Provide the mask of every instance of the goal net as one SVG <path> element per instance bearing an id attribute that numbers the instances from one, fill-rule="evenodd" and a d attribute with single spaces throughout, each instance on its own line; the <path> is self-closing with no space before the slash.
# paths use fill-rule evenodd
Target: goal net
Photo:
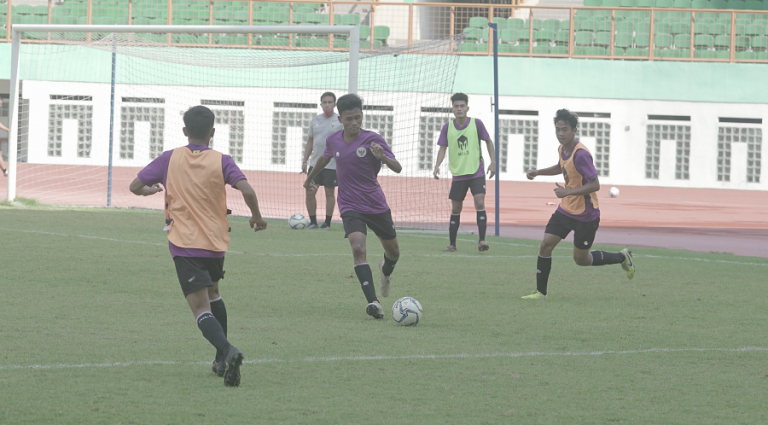
<path id="1" fill-rule="evenodd" d="M 457 50 L 462 38 L 433 41 L 408 47 L 364 46 L 358 55 L 348 27 L 291 27 L 291 33 L 253 32 L 257 27 L 228 27 L 227 33 L 199 32 L 171 33 L 118 32 L 137 28 L 114 26 L 114 32 L 77 32 L 26 26 L 39 31 L 22 31 L 18 59 L 18 99 L 16 115 L 16 156 L 8 189 L 9 197 L 30 198 L 45 204 L 163 209 L 163 196 L 136 197 L 127 188 L 140 170 L 164 151 L 186 145 L 182 115 L 190 106 L 207 105 L 216 115 L 216 133 L 210 147 L 233 157 L 257 192 L 264 217 L 286 219 L 294 213 L 306 213 L 301 165 L 311 117 L 321 113 L 320 94 L 330 90 L 338 97 L 356 89 L 364 101 L 364 128 L 382 134 L 404 168 L 400 175 L 383 168 L 379 178 L 399 227 L 442 228 L 449 206 L 447 198 L 449 179 L 432 179 L 437 138 L 443 124 L 449 119 L 448 107 L 458 61 Z M 250 215 L 239 193 L 229 187 L 228 204 L 234 215 Z M 325 200 L 321 190 L 317 197 L 319 215 L 324 215 Z M 155 31 L 178 31 L 180 27 L 155 27 Z"/>

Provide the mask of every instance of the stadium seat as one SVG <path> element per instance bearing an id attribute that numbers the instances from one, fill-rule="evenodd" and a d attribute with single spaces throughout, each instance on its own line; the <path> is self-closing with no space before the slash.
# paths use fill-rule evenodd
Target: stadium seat
<path id="1" fill-rule="evenodd" d="M 608 7 L 614 7 L 612 8 L 620 7 L 621 5 L 621 0 L 602 0 L 602 2 L 601 6 Z"/>
<path id="2" fill-rule="evenodd" d="M 727 25 L 715 23 L 717 24 L 713 24 L 709 25 L 709 32 L 707 32 L 711 35 L 718 35 L 729 34 L 728 27 L 726 26 Z"/>
<path id="3" fill-rule="evenodd" d="M 697 49 L 700 48 L 714 48 L 714 36 L 710 35 L 701 34 L 694 37 L 694 45 Z"/>
<path id="4" fill-rule="evenodd" d="M 757 23 L 759 24 L 751 24 L 746 27 L 745 35 L 752 36 L 764 35 L 766 32 L 766 28 L 764 24 L 763 24 Z"/>
<path id="5" fill-rule="evenodd" d="M 679 22 L 671 25 L 670 24 L 670 29 L 669 33 L 674 34 L 690 34 L 690 29 L 691 31 L 690 25 L 689 23 L 685 23 Z"/>
<path id="6" fill-rule="evenodd" d="M 608 56 L 609 54 L 609 50 L 604 47 L 600 46 L 588 46 L 590 47 L 586 47 L 586 55 L 595 56 Z"/>
<path id="7" fill-rule="evenodd" d="M 625 50 L 624 56 L 646 57 L 648 57 L 650 51 L 646 48 L 629 48 Z"/>
<path id="8" fill-rule="evenodd" d="M 638 5 L 638 0 L 621 0 L 620 3 L 620 7 L 637 7 Z"/>
<path id="9" fill-rule="evenodd" d="M 637 7 L 655 7 L 655 0 L 638 0 Z"/>
<path id="10" fill-rule="evenodd" d="M 584 0 L 584 6 L 589 7 L 598 7 L 602 5 L 602 0 Z"/>
<path id="11" fill-rule="evenodd" d="M 736 0 L 732 0 L 727 2 L 727 5 L 728 9 L 737 10 L 744 10 L 745 8 L 745 3 L 744 1 Z"/>
<path id="12" fill-rule="evenodd" d="M 634 40 L 633 34 L 630 32 L 619 32 L 615 37 L 615 47 L 625 49 L 633 46 Z"/>
<path id="13" fill-rule="evenodd" d="M 690 48 L 690 43 L 691 39 L 690 34 L 678 34 L 674 36 L 674 46 L 679 49 L 680 48 Z"/>
<path id="14" fill-rule="evenodd" d="M 600 32 L 595 34 L 595 38 L 593 42 L 594 46 L 604 46 L 602 47 L 610 46 L 611 38 L 611 34 L 609 33 L 604 32 Z"/>
<path id="15" fill-rule="evenodd" d="M 615 28 L 618 33 L 633 33 L 634 31 L 634 23 L 632 22 L 623 21 L 621 22 L 616 23 Z"/>
<path id="16" fill-rule="evenodd" d="M 751 48 L 754 50 L 764 50 L 768 49 L 768 37 L 766 36 L 758 36 L 751 38 Z"/>
<path id="17" fill-rule="evenodd" d="M 500 43 L 514 43 L 518 40 L 515 37 L 516 33 L 515 30 L 509 29 L 504 29 L 499 32 L 499 39 Z"/>
<path id="18" fill-rule="evenodd" d="M 611 21 L 598 21 L 596 24 L 596 32 L 610 32 L 611 30 Z"/>
<path id="19" fill-rule="evenodd" d="M 488 19 L 485 17 L 471 17 L 469 20 L 469 27 L 474 28 L 482 28 L 486 27 L 488 23 Z"/>
<path id="20" fill-rule="evenodd" d="M 650 34 L 648 33 L 637 33 L 635 37 L 635 47 L 637 48 L 648 49 L 650 45 Z"/>
<path id="21" fill-rule="evenodd" d="M 708 0 L 693 0 L 692 3 L 691 8 L 694 9 L 709 9 L 710 7 L 710 1 Z"/>
<path id="22" fill-rule="evenodd" d="M 735 46 L 737 51 L 746 50 L 750 49 L 750 44 L 751 40 L 750 37 L 744 36 L 736 36 L 735 39 Z"/>
<path id="23" fill-rule="evenodd" d="M 557 45 L 563 45 L 567 46 L 569 44 L 570 38 L 570 32 L 566 30 L 561 30 L 556 33 L 555 40 L 554 40 Z"/>
<path id="24" fill-rule="evenodd" d="M 555 46 L 550 48 L 550 54 L 568 54 L 569 50 L 567 46 Z"/>
<path id="25" fill-rule="evenodd" d="M 366 40 L 371 37 L 370 36 L 370 32 L 371 30 L 369 25 L 360 25 L 360 31 L 359 29 L 360 35 L 360 40 Z"/>
<path id="26" fill-rule="evenodd" d="M 525 22 L 523 19 L 517 18 L 511 18 L 507 20 L 506 28 L 509 29 L 523 29 L 525 26 Z"/>
<path id="27" fill-rule="evenodd" d="M 655 25 L 654 29 L 654 33 L 656 34 L 663 33 L 671 33 L 671 29 L 672 25 L 666 22 L 660 22 Z"/>
<path id="28" fill-rule="evenodd" d="M 719 51 L 701 50 L 697 50 L 693 53 L 695 58 L 708 58 L 729 59 L 729 52 L 725 51 Z"/>
<path id="29" fill-rule="evenodd" d="M 525 42 L 526 43 L 521 43 L 517 46 L 513 46 L 512 52 L 515 53 L 529 53 L 529 43 Z"/>
<path id="30" fill-rule="evenodd" d="M 690 0 L 674 0 L 673 5 L 674 8 L 687 9 L 693 8 L 692 7 L 692 1 Z"/>
<path id="31" fill-rule="evenodd" d="M 745 1 L 745 5 L 744 9 L 747 10 L 764 10 L 762 6 L 766 3 L 764 2 L 755 0 Z"/>
<path id="32" fill-rule="evenodd" d="M 674 5 L 674 0 L 656 0 L 655 5 L 656 8 L 672 8 Z"/>
<path id="33" fill-rule="evenodd" d="M 673 39 L 672 35 L 664 33 L 656 33 L 654 39 L 654 44 L 657 49 L 662 48 L 667 48 L 671 47 L 673 43 Z"/>
<path id="34" fill-rule="evenodd" d="M 548 45 L 544 44 L 545 45 L 537 45 L 533 47 L 532 52 L 532 53 L 539 54 L 546 54 L 550 53 L 550 48 Z"/>
<path id="35" fill-rule="evenodd" d="M 533 24 L 533 29 L 536 31 L 541 30 L 543 27 L 543 20 L 539 19 L 534 19 L 532 20 Z M 526 20 L 525 23 L 524 29 L 528 29 L 530 27 L 528 27 L 530 20 Z"/>
<path id="36" fill-rule="evenodd" d="M 374 40 L 382 41 L 384 45 L 387 45 L 386 41 L 390 34 L 390 26 L 382 26 L 376 25 L 378 26 L 374 26 Z M 484 32 L 483 39 L 487 37 L 487 31 L 480 30 Z"/>
<path id="37" fill-rule="evenodd" d="M 542 29 L 545 30 L 555 32 L 559 31 L 560 27 L 560 21 L 556 19 L 548 19 L 543 22 L 543 26 Z"/>
<path id="38" fill-rule="evenodd" d="M 498 52 L 501 53 L 513 53 L 514 51 L 515 46 L 511 44 L 500 44 L 498 47 Z"/>
<path id="39" fill-rule="evenodd" d="M 513 30 L 513 38 L 514 38 L 518 41 L 523 41 L 528 42 L 529 40 L 529 30 L 527 29 L 523 29 L 519 30 Z M 533 37 L 535 38 L 536 32 L 535 30 L 533 33 Z"/>
<path id="40" fill-rule="evenodd" d="M 577 46 L 585 46 L 592 45 L 594 38 L 594 33 L 589 31 L 581 31 L 575 33 L 575 39 L 574 41 Z"/>
<path id="41" fill-rule="evenodd" d="M 548 43 L 552 42 L 555 38 L 556 34 L 554 31 L 545 30 L 541 30 L 541 31 L 536 32 L 535 39 L 538 42 L 543 41 L 547 43 Z"/>
<path id="42" fill-rule="evenodd" d="M 588 31 L 592 32 L 596 31 L 597 25 L 595 21 L 591 20 L 587 20 L 576 23 L 575 27 L 576 31 Z"/>
<path id="43" fill-rule="evenodd" d="M 697 34 L 708 34 L 709 32 L 710 25 L 715 25 L 717 24 L 696 23 L 694 26 L 694 33 Z"/>
<path id="44" fill-rule="evenodd" d="M 727 9 L 727 2 L 724 0 L 711 0 L 710 5 L 710 9 Z"/>

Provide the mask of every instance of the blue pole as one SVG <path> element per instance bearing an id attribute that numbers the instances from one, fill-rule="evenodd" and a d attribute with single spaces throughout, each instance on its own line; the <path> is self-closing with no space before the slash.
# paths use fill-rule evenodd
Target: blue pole
<path id="1" fill-rule="evenodd" d="M 115 94 L 116 60 L 116 34 L 113 34 L 113 45 L 111 71 L 111 88 L 110 111 L 110 122 L 109 145 L 108 179 L 107 207 L 111 206 L 112 190 L 113 162 L 114 129 L 114 116 Z"/>
<path id="2" fill-rule="evenodd" d="M 488 23 L 492 30 L 494 82 L 494 107 L 495 145 L 496 168 L 495 173 L 495 236 L 500 236 L 500 182 L 499 178 L 500 162 L 499 158 L 500 148 L 499 123 L 499 99 L 498 76 L 498 28 L 496 23 Z"/>

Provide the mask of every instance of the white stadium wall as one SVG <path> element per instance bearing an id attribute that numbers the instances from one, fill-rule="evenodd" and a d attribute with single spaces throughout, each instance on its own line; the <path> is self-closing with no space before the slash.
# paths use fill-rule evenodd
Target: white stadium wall
<path id="1" fill-rule="evenodd" d="M 494 135 L 494 119 L 488 94 L 470 95 L 470 116 L 482 119 L 494 140 L 501 143 L 500 179 L 512 181 L 525 180 L 524 168 L 531 166 L 542 168 L 555 164 L 557 146 L 552 119 L 557 109 L 567 108 L 581 115 L 580 139 L 592 151 L 603 184 L 620 185 L 768 190 L 768 168 L 756 156 L 762 153 L 763 124 L 760 117 L 768 116 L 768 105 L 752 104 L 502 96 L 500 100 L 500 136 Z M 109 154 L 109 84 L 23 81 L 22 98 L 28 101 L 29 133 L 24 141 L 27 155 L 25 162 L 42 164 L 107 165 Z M 300 125 L 287 129 L 284 163 L 277 163 L 270 153 L 273 139 L 273 113 L 285 110 L 317 115 L 319 109 L 282 108 L 277 106 L 290 90 L 290 99 L 307 98 L 306 102 L 317 104 L 318 90 L 247 88 L 239 89 L 237 95 L 227 92 L 225 100 L 220 89 L 196 87 L 199 98 L 238 102 L 231 106 L 210 106 L 215 110 L 228 110 L 234 115 L 242 114 L 243 128 L 234 130 L 241 136 L 231 136 L 230 125 L 218 124 L 214 148 L 231 155 L 230 146 L 237 146 L 237 137 L 242 137 L 242 158 L 238 161 L 243 169 L 293 172 L 300 168 L 304 137 Z M 189 90 L 176 86 L 172 92 L 185 94 L 175 99 L 163 90 L 162 103 L 136 103 L 122 94 L 153 93 L 153 87 L 117 86 L 116 93 L 113 166 L 144 166 L 153 158 L 151 148 L 165 150 L 184 145 L 181 114 L 190 106 Z M 433 118 L 431 128 L 427 128 L 435 106 L 405 103 L 403 94 L 361 92 L 362 97 L 374 99 L 377 106 L 392 107 L 366 113 L 381 115 L 392 122 L 393 151 L 421 145 L 424 155 L 410 155 L 403 165 L 418 175 L 430 176 L 440 124 Z M 134 135 L 121 140 L 122 109 L 132 107 L 152 107 L 158 125 L 153 129 L 148 121 L 134 124 Z M 56 110 L 57 106 L 93 112 L 91 120 L 64 119 L 61 125 L 61 153 L 50 150 L 49 139 L 56 136 L 59 125 L 48 115 Z M 421 134 L 401 133 L 398 128 L 414 128 L 414 120 L 421 120 Z M 133 147 L 133 159 L 121 154 L 129 142 Z M 556 177 L 541 179 L 557 181 Z"/>

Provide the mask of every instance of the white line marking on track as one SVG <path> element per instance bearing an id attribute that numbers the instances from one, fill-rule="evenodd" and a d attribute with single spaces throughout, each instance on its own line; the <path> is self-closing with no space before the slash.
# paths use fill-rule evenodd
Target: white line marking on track
<path id="1" fill-rule="evenodd" d="M 349 356 L 327 357 L 312 357 L 300 359 L 257 359 L 243 361 L 248 364 L 283 363 L 308 363 L 352 361 L 425 360 L 461 359 L 510 358 L 556 356 L 597 356 L 693 352 L 722 352 L 733 353 L 756 352 L 768 352 L 768 347 L 744 347 L 740 348 L 657 348 L 617 351 L 569 352 L 529 352 L 507 353 L 486 353 L 470 354 L 466 353 L 454 354 L 387 356 Z M 79 368 L 100 368 L 163 365 L 209 365 L 211 361 L 189 362 L 159 361 L 139 361 L 137 362 L 127 362 L 79 364 L 25 365 L 16 365 L 0 366 L 0 370 L 26 370 L 30 369 L 41 370 Z"/>
<path id="2" fill-rule="evenodd" d="M 167 247 L 167 243 L 160 243 L 126 240 L 86 235 L 74 235 L 42 231 L 5 228 L 0 228 L 1 231 L 30 233 L 66 237 L 74 237 L 115 242 L 160 246 Z M 693 261 L 709 263 L 717 263 L 768 267 L 768 263 L 745 262 L 725 260 L 706 259 L 693 257 L 673 257 L 639 254 L 635 254 L 635 258 L 667 259 L 685 261 Z M 451 258 L 449 257 L 472 258 L 536 258 L 538 255 L 507 256 L 501 255 L 465 255 L 450 253 L 444 254 L 410 254 L 411 256 L 418 257 Z M 316 257 L 339 256 L 349 256 L 349 253 L 339 254 L 328 253 L 318 254 L 290 254 L 264 253 L 233 251 L 227 251 L 227 253 L 234 254 L 246 254 L 263 256 L 284 257 Z M 512 246 L 536 248 L 532 245 L 498 242 L 493 244 Z M 427 235 L 415 235 L 411 234 L 408 236 L 431 238 L 439 238 Z M 556 247 L 556 249 L 570 250 L 570 248 L 562 247 Z M 557 256 L 554 258 L 570 258 L 570 256 Z M 463 241 L 469 241 L 474 242 L 474 240 L 462 239 L 457 239 Z"/>

